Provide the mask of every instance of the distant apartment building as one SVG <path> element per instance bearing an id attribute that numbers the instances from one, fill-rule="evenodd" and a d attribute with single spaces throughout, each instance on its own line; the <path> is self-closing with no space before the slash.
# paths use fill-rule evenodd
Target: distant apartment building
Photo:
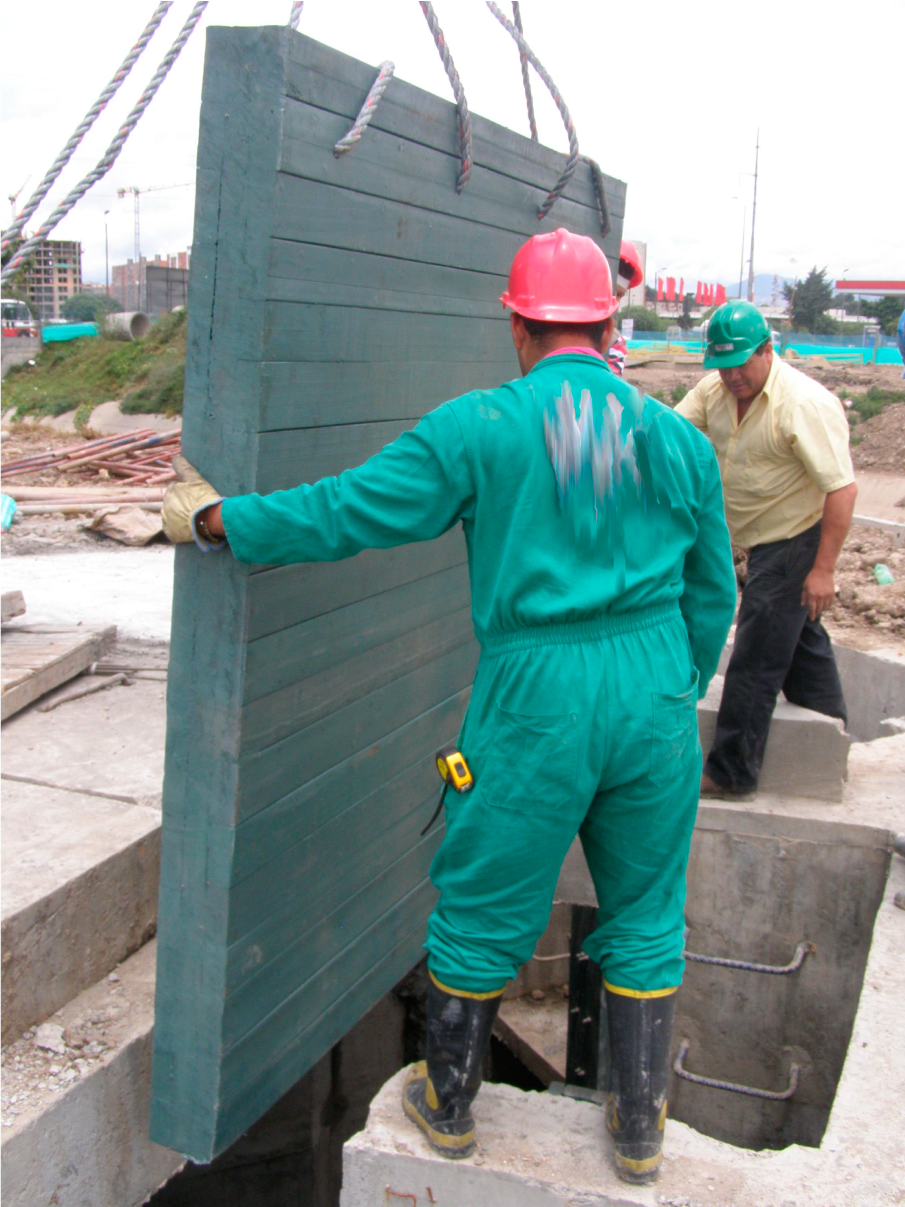
<path id="1" fill-rule="evenodd" d="M 81 244 L 74 241 L 46 240 L 35 249 L 31 266 L 26 273 L 26 287 L 35 317 L 42 321 L 61 318 L 61 306 L 82 289 Z"/>
<path id="2" fill-rule="evenodd" d="M 153 316 L 165 313 L 177 306 L 186 304 L 191 255 L 191 248 L 173 255 L 162 256 L 158 255 L 152 259 L 142 258 L 138 265 L 131 258 L 124 264 L 114 265 L 111 270 L 111 296 L 127 311 L 143 311 Z"/>

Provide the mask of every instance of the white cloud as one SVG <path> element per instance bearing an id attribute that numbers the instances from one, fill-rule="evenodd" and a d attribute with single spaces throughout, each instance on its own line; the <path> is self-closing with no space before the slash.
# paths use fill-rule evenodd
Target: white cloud
<path id="1" fill-rule="evenodd" d="M 655 0 L 644 7 L 524 0 L 525 34 L 568 100 L 583 150 L 595 156 L 607 172 L 628 181 L 627 235 L 648 241 L 651 271 L 662 266 L 676 276 L 737 282 L 743 202 L 749 207 L 755 133 L 761 127 L 761 171 L 757 215 L 756 270 L 787 275 L 827 265 L 832 275 L 905 276 L 905 241 L 901 221 L 903 174 L 897 129 L 904 12 L 898 0 L 871 0 L 857 16 L 800 0 L 756 14 L 706 0 L 691 7 Z M 151 0 L 92 0 L 88 6 L 44 0 L 39 40 L 23 33 L 22 7 L 6 3 L 0 10 L 8 70 L 3 77 L 4 197 L 29 178 L 23 201 L 127 51 L 153 9 Z M 117 199 L 117 187 L 179 184 L 193 179 L 205 24 L 283 24 L 290 0 L 211 0 L 204 19 L 110 173 L 59 226 L 58 235 L 83 241 L 86 279 L 104 279 L 104 209 L 108 210 L 111 264 L 133 254 L 132 198 Z M 300 30 L 371 64 L 392 57 L 399 76 L 448 98 L 449 86 L 420 10 L 413 0 L 352 3 L 345 0 L 307 0 Z M 438 0 L 436 9 L 474 111 L 524 132 L 527 126 L 516 48 L 479 0 Z M 178 0 L 108 111 L 99 119 L 37 217 L 41 218 L 98 159 L 187 16 L 190 0 Z M 175 252 L 191 241 L 193 190 L 183 188 L 150 193 L 141 202 L 142 251 Z M 567 145 L 559 116 L 539 80 L 532 76 L 542 139 L 561 150 Z"/>

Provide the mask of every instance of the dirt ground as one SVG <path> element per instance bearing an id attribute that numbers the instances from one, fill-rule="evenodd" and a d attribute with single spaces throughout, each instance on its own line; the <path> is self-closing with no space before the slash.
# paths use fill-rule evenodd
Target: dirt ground
<path id="1" fill-rule="evenodd" d="M 893 473 L 905 473 L 905 403 L 888 405 L 881 413 L 855 426 L 851 432 L 852 456 L 855 469 Z"/>
<path id="2" fill-rule="evenodd" d="M 897 546 L 890 535 L 874 528 L 853 527 L 837 566 L 837 603 L 824 617 L 828 630 L 841 641 L 865 649 L 905 645 L 905 546 Z M 124 549 L 98 533 L 84 530 L 90 517 L 57 515 L 20 517 L 2 538 L 3 556 L 62 552 Z M 863 425 L 867 434 L 854 452 L 863 448 L 871 455 L 893 448 L 901 450 L 900 472 L 905 472 L 905 405 L 894 405 Z M 39 427 L 21 427 L 2 441 L 2 462 L 75 443 L 71 435 L 65 436 Z M 49 471 L 14 479 L 23 484 L 72 484 Z M 677 374 L 690 372 L 685 366 L 655 366 L 664 384 L 680 380 Z M 879 563 L 887 564 L 896 582 L 883 586 L 876 583 L 872 568 Z M 870 470 L 885 469 L 887 465 L 869 461 Z M 855 368 L 832 372 L 857 372 Z M 697 368 L 693 380 L 701 374 Z"/>
<path id="3" fill-rule="evenodd" d="M 901 367 L 894 365 L 849 365 L 835 364 L 819 357 L 798 361 L 795 366 L 836 394 L 842 388 L 855 393 L 864 393 L 872 386 L 905 391 L 905 381 L 901 376 Z M 640 352 L 630 355 L 626 370 L 626 379 L 643 391 L 653 395 L 661 392 L 667 401 L 671 400 L 671 392 L 676 386 L 683 385 L 690 389 L 705 375 L 701 356 L 672 360 L 647 358 Z"/>

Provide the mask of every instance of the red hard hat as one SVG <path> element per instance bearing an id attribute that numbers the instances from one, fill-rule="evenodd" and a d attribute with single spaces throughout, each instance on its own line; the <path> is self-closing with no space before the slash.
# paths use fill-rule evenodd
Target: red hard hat
<path id="1" fill-rule="evenodd" d="M 640 257 L 632 241 L 623 240 L 621 244 L 620 253 L 620 269 L 617 282 L 626 289 L 633 288 L 641 283 L 643 279 L 643 271 Z M 630 274 L 623 274 L 623 265 L 628 265 L 631 270 Z"/>
<path id="2" fill-rule="evenodd" d="M 550 322 L 575 323 L 594 323 L 608 318 L 616 309 L 618 302 L 613 293 L 610 268 L 602 249 L 590 238 L 560 228 L 553 232 L 536 235 L 523 244 L 516 254 L 510 270 L 508 287 L 500 299 L 504 306 L 527 318 Z"/>

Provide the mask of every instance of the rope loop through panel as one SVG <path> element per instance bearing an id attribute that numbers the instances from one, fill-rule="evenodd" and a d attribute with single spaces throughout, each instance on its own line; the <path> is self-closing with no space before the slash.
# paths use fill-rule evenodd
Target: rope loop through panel
<path id="1" fill-rule="evenodd" d="M 539 140 L 528 68 L 528 61 L 524 52 L 519 48 L 520 63 L 527 108 L 531 139 L 536 142 Z M 524 31 L 520 11 L 520 4 L 517 0 L 513 0 L 512 4 L 514 23 L 519 33 L 524 37 Z"/>
<path id="2" fill-rule="evenodd" d="M 151 39 L 172 5 L 172 0 L 161 0 L 141 34 L 111 79 L 82 119 L 54 161 L 28 201 L 2 236 L 2 250 L 5 251 L 20 233 L 28 220 L 38 207 L 97 118 L 114 96 Z"/>
<path id="3" fill-rule="evenodd" d="M 298 28 L 303 8 L 303 0 L 293 0 L 289 17 L 287 23 L 288 29 L 297 30 Z"/>
<path id="4" fill-rule="evenodd" d="M 421 0 L 420 6 L 433 37 L 452 88 L 459 114 L 461 164 L 456 186 L 456 191 L 460 194 L 467 184 L 471 173 L 473 162 L 471 118 L 462 83 L 451 56 L 449 49 L 433 8 L 433 4 Z"/>
<path id="5" fill-rule="evenodd" d="M 346 134 L 334 144 L 334 155 L 338 158 L 347 153 L 360 139 L 368 126 L 385 91 L 394 74 L 395 66 L 392 61 L 386 60 L 379 65 L 378 73 L 357 116 Z"/>
<path id="6" fill-rule="evenodd" d="M 164 57 L 153 76 L 98 164 L 73 189 L 45 221 L 36 233 L 19 247 L 0 274 L 0 281 L 5 282 L 17 271 L 34 248 L 44 241 L 56 225 L 88 190 L 109 171 L 131 133 L 160 87 L 207 6 L 207 0 L 200 0 L 194 6 L 179 34 Z"/>
<path id="7" fill-rule="evenodd" d="M 548 89 L 561 115 L 569 141 L 569 157 L 563 172 L 546 199 L 538 209 L 538 220 L 546 217 L 567 186 L 579 162 L 579 149 L 577 136 L 569 111 L 559 90 L 518 29 L 505 15 L 493 0 L 487 0 L 487 7 L 515 41 L 521 54 L 531 63 Z"/>

